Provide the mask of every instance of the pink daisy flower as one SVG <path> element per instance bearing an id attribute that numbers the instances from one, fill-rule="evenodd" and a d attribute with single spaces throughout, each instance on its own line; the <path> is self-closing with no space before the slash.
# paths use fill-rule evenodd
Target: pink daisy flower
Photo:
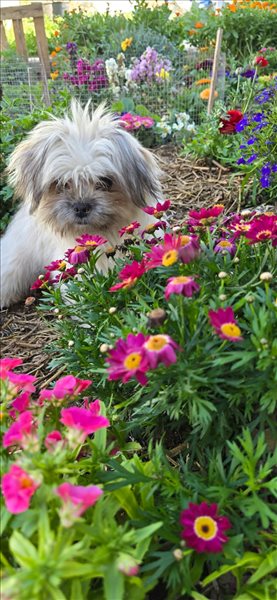
<path id="1" fill-rule="evenodd" d="M 209 226 L 215 222 L 217 218 L 222 212 L 224 209 L 224 205 L 219 204 L 207 209 L 203 208 L 198 211 L 193 210 L 189 211 L 189 218 L 187 221 L 188 224 L 196 227 Z"/>
<path id="2" fill-rule="evenodd" d="M 175 352 L 178 346 L 174 340 L 170 336 L 163 334 L 155 334 L 157 335 L 152 335 L 147 338 L 143 345 L 144 350 L 151 369 L 155 369 L 161 361 L 166 367 L 176 362 L 177 358 Z"/>
<path id="3" fill-rule="evenodd" d="M 192 235 L 181 235 L 180 240 L 179 257 L 182 262 L 186 264 L 194 260 L 199 256 L 200 252 L 200 248 L 199 237 Z"/>
<path id="4" fill-rule="evenodd" d="M 97 247 L 106 243 L 107 243 L 107 239 L 101 236 L 97 235 L 82 234 L 84 235 L 80 236 L 82 237 L 76 238 L 77 243 L 82 246 L 85 246 L 92 250 Z"/>
<path id="5" fill-rule="evenodd" d="M 41 275 L 38 277 L 30 288 L 32 290 L 46 288 L 50 285 L 52 284 L 51 277 L 51 273 L 52 272 L 48 271 L 43 275 Z"/>
<path id="6" fill-rule="evenodd" d="M 145 336 L 141 333 L 134 335 L 130 333 L 125 340 L 121 339 L 118 340 L 115 347 L 109 353 L 108 359 L 109 366 L 108 370 L 109 376 L 109 380 L 113 380 L 122 379 L 123 383 L 128 382 L 134 376 L 142 386 L 147 383 L 147 378 L 144 374 L 150 369 L 149 362 L 144 351 L 143 345 L 146 340 Z"/>
<path id="7" fill-rule="evenodd" d="M 63 271 L 66 269 L 67 265 L 66 261 L 64 259 L 61 259 L 53 261 L 50 264 L 44 267 L 45 270 L 50 272 L 53 271 Z"/>
<path id="8" fill-rule="evenodd" d="M 20 467 L 16 465 L 12 465 L 11 470 L 2 477 L 2 490 L 7 510 L 13 514 L 18 514 L 27 510 L 30 504 L 31 498 L 40 484 L 33 479 L 29 474 Z"/>
<path id="9" fill-rule="evenodd" d="M 236 246 L 234 242 L 233 241 L 222 238 L 217 241 L 213 251 L 216 253 L 228 253 L 232 256 L 235 254 L 236 250 Z"/>
<path id="10" fill-rule="evenodd" d="M 130 234 L 131 234 L 137 229 L 140 227 L 140 223 L 139 223 L 136 221 L 133 222 L 127 226 L 120 229 L 119 232 L 121 238 L 125 233 Z"/>
<path id="11" fill-rule="evenodd" d="M 179 258 L 179 249 L 181 246 L 181 242 L 180 237 L 173 236 L 172 234 L 165 233 L 164 238 L 164 243 L 153 247 L 150 253 L 146 254 L 147 263 L 146 264 L 146 269 L 148 270 L 154 268 L 158 266 L 164 266 L 166 267 L 171 266 L 177 262 Z"/>
<path id="12" fill-rule="evenodd" d="M 167 226 L 167 223 L 164 221 L 160 220 L 153 223 L 148 224 L 144 230 L 143 230 L 141 235 L 142 239 L 144 239 L 146 235 L 152 234 L 153 233 L 158 230 L 165 230 Z M 154 243 L 156 243 L 156 238 L 152 238 L 154 239 Z M 149 242 L 147 238 L 147 243 L 149 243 Z"/>
<path id="13" fill-rule="evenodd" d="M 165 211 L 169 208 L 171 204 L 169 200 L 167 200 L 162 203 L 158 202 L 155 207 L 150 206 L 143 208 L 143 211 L 148 214 L 153 215 L 155 218 L 160 219 Z"/>
<path id="14" fill-rule="evenodd" d="M 65 281 L 76 275 L 77 275 L 77 269 L 74 265 L 73 267 L 69 267 L 64 271 L 62 271 L 53 279 L 53 283 L 58 283 L 61 281 Z"/>
<path id="15" fill-rule="evenodd" d="M 216 332 L 220 338 L 235 342 L 240 341 L 244 338 L 241 335 L 241 331 L 239 327 L 236 323 L 236 321 L 232 307 L 227 307 L 226 309 L 220 308 L 216 311 L 209 310 L 209 316 L 211 324 Z"/>
<path id="16" fill-rule="evenodd" d="M 90 253 L 88 248 L 82 245 L 83 246 L 79 245 L 72 249 L 68 249 L 65 255 L 69 263 L 74 265 L 77 264 L 81 264 L 87 262 L 90 256 Z"/>
<path id="17" fill-rule="evenodd" d="M 63 503 L 59 512 L 61 523 L 63 527 L 69 527 L 90 507 L 95 504 L 95 503 L 104 492 L 98 487 L 93 485 L 85 486 L 76 486 L 67 482 L 65 482 L 56 488 L 56 493 L 60 498 Z"/>
<path id="18" fill-rule="evenodd" d="M 245 232 L 245 237 L 250 240 L 250 244 L 272 240 L 273 246 L 277 246 L 277 217 L 274 215 L 262 215 L 250 222 L 250 228 Z"/>
<path id="19" fill-rule="evenodd" d="M 231 528 L 231 524 L 228 518 L 223 516 L 218 515 L 218 508 L 217 504 L 208 505 L 205 501 L 200 504 L 189 503 L 189 507 L 181 512 L 180 519 L 180 523 L 184 528 L 181 535 L 186 542 L 188 547 L 192 548 L 198 553 L 218 553 L 222 551 L 222 547 L 229 540 L 224 532 Z"/>
<path id="20" fill-rule="evenodd" d="M 142 262 L 134 261 L 130 264 L 127 265 L 119 272 L 118 277 L 122 280 L 120 283 L 116 284 L 109 289 L 110 292 L 119 290 L 120 289 L 128 289 L 134 286 L 139 278 L 144 274 L 146 270 L 145 265 L 144 259 Z"/>
<path id="21" fill-rule="evenodd" d="M 165 289 L 165 297 L 167 301 L 172 294 L 182 294 L 183 296 L 190 297 L 201 288 L 198 284 L 197 284 L 192 276 L 178 276 L 176 277 L 172 277 L 168 279 L 167 285 Z"/>

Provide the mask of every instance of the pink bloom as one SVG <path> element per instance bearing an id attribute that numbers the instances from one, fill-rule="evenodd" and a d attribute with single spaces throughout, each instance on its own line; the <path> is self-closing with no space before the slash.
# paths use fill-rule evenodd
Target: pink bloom
<path id="1" fill-rule="evenodd" d="M 68 375 L 59 379 L 55 384 L 52 390 L 42 390 L 40 393 L 39 400 L 40 404 L 43 404 L 44 400 L 51 401 L 57 401 L 71 400 L 75 398 L 88 388 L 92 384 L 92 380 L 83 380 L 76 378 L 72 375 Z"/>
<path id="2" fill-rule="evenodd" d="M 6 357 L 0 360 L 0 376 L 1 378 L 5 377 L 7 372 L 12 370 L 23 363 L 22 359 L 18 358 L 12 358 Z"/>
<path id="3" fill-rule="evenodd" d="M 129 289 L 135 286 L 137 279 L 138 278 L 130 277 L 121 282 L 116 284 L 109 289 L 109 292 L 112 292 L 117 291 L 121 289 Z"/>
<path id="4" fill-rule="evenodd" d="M 62 502 L 62 506 L 59 512 L 63 527 L 70 527 L 87 509 L 93 505 L 104 492 L 99 487 L 91 485 L 87 486 L 76 486 L 70 483 L 66 482 L 56 487 L 56 493 L 60 498 Z"/>
<path id="5" fill-rule="evenodd" d="M 74 265 L 77 264 L 81 264 L 86 262 L 89 260 L 90 254 L 89 249 L 84 246 L 78 245 L 72 249 L 68 249 L 65 255 L 69 263 Z"/>
<path id="6" fill-rule="evenodd" d="M 175 352 L 178 346 L 174 340 L 170 336 L 163 334 L 155 334 L 157 335 L 152 335 L 147 338 L 143 345 L 144 350 L 151 369 L 155 369 L 161 361 L 166 367 L 176 362 L 177 358 Z"/>
<path id="7" fill-rule="evenodd" d="M 277 246 L 277 217 L 274 215 L 267 215 L 263 214 L 250 222 L 250 226 L 245 233 L 245 237 L 250 240 L 250 244 L 266 241 L 272 240 L 273 246 Z"/>
<path id="8" fill-rule="evenodd" d="M 180 247 L 178 251 L 179 257 L 184 264 L 186 264 L 194 260 L 199 257 L 200 251 L 200 245 L 198 237 L 193 235 L 180 235 Z"/>
<path id="9" fill-rule="evenodd" d="M 5 385 L 3 387 L 4 391 L 7 395 L 7 400 L 10 400 L 16 397 L 19 391 L 22 392 L 27 392 L 31 393 L 35 391 L 35 387 L 32 383 L 37 380 L 35 376 L 18 373 L 13 373 L 15 372 L 3 370 L 1 378 Z"/>
<path id="10" fill-rule="evenodd" d="M 265 67 L 268 66 L 269 63 L 267 59 L 263 56 L 257 56 L 255 60 L 255 64 L 261 67 Z"/>
<path id="11" fill-rule="evenodd" d="M 103 244 L 107 243 L 107 239 L 101 236 L 97 235 L 95 235 L 83 234 L 82 236 L 76 239 L 77 243 L 82 246 L 84 246 L 89 249 L 92 250 Z"/>
<path id="12" fill-rule="evenodd" d="M 136 261 L 131 262 L 133 263 L 127 265 L 119 272 L 118 277 L 122 280 L 121 283 L 116 284 L 109 289 L 110 292 L 115 291 L 119 289 L 123 289 L 127 288 L 128 289 L 134 286 L 139 278 L 145 273 L 145 261 L 140 262 Z"/>
<path id="13" fill-rule="evenodd" d="M 36 289 L 47 288 L 52 283 L 51 278 L 51 273 L 52 272 L 48 271 L 43 275 L 41 275 L 38 277 L 30 288 L 32 290 Z"/>
<path id="14" fill-rule="evenodd" d="M 63 444 L 63 439 L 61 433 L 57 430 L 52 430 L 46 437 L 44 441 L 44 444 L 48 451 L 54 451 L 56 448 L 61 446 L 61 441 Z"/>
<path id="15" fill-rule="evenodd" d="M 165 289 L 165 297 L 167 301 L 172 294 L 181 294 L 184 296 L 190 297 L 201 288 L 198 284 L 197 284 L 192 276 L 178 276 L 176 277 L 172 277 L 168 279 L 167 285 Z"/>
<path id="16" fill-rule="evenodd" d="M 231 524 L 228 518 L 223 516 L 218 516 L 218 508 L 217 504 L 208 505 L 205 501 L 200 504 L 189 503 L 189 507 L 181 512 L 180 519 L 180 523 L 184 528 L 181 535 L 186 542 L 188 547 L 192 548 L 198 553 L 218 553 L 222 551 L 222 547 L 228 540 L 225 531 L 231 528 Z"/>
<path id="17" fill-rule="evenodd" d="M 61 415 L 60 422 L 61 422 L 70 429 L 76 430 L 79 432 L 78 439 L 78 443 L 83 443 L 87 435 L 94 433 L 98 430 L 102 428 L 109 427 L 110 424 L 107 418 L 98 414 L 96 414 L 92 411 L 82 407 L 75 407 L 66 408 L 61 410 Z"/>
<path id="18" fill-rule="evenodd" d="M 137 229 L 140 227 L 140 222 L 139 224 L 136 220 L 129 225 L 119 230 L 120 237 L 127 233 L 127 234 L 131 234 Z"/>
<path id="19" fill-rule="evenodd" d="M 167 227 L 167 223 L 164 221 L 158 220 L 158 221 L 148 224 L 142 232 L 141 236 L 143 240 L 145 236 L 153 233 L 158 230 L 165 230 Z M 156 238 L 153 238 L 154 243 L 158 242 L 157 241 Z M 147 242 L 149 245 L 149 241 L 147 238 Z"/>
<path id="20" fill-rule="evenodd" d="M 171 204 L 169 200 L 167 200 L 162 203 L 158 202 L 155 207 L 150 206 L 143 208 L 143 211 L 148 214 L 153 215 L 155 218 L 160 219 L 165 211 L 169 208 Z"/>
<path id="21" fill-rule="evenodd" d="M 130 333 L 125 340 L 121 339 L 118 340 L 115 347 L 109 353 L 108 361 L 110 365 L 108 369 L 109 375 L 109 380 L 113 380 L 122 379 L 123 383 L 125 383 L 134 376 L 142 386 L 147 383 L 147 378 L 145 374 L 149 369 L 149 362 L 145 355 L 143 345 L 146 340 L 145 336 L 141 333 L 134 335 Z"/>
<path id="22" fill-rule="evenodd" d="M 53 280 L 53 283 L 59 283 L 60 281 L 64 281 L 70 278 L 75 276 L 77 273 L 77 269 L 74 265 L 73 267 L 67 267 L 65 271 L 61 271 Z"/>
<path id="23" fill-rule="evenodd" d="M 15 418 L 17 412 L 21 413 L 25 411 L 29 408 L 31 397 L 29 392 L 24 392 L 21 394 L 12 401 L 11 406 L 12 407 L 9 413 L 12 418 Z"/>
<path id="24" fill-rule="evenodd" d="M 36 432 L 37 428 L 34 424 L 34 419 L 32 414 L 30 411 L 26 411 L 21 413 L 18 418 L 10 427 L 5 433 L 3 437 L 3 447 L 6 448 L 10 446 L 20 446 L 21 448 L 36 449 L 38 441 L 37 439 Z"/>
<path id="25" fill-rule="evenodd" d="M 130 555 L 125 554 L 121 553 L 119 557 L 117 562 L 117 566 L 118 570 L 126 576 L 128 577 L 135 576 L 138 574 L 139 570 L 139 566 L 136 560 Z"/>
<path id="26" fill-rule="evenodd" d="M 228 253 L 232 256 L 235 254 L 236 250 L 236 246 L 234 242 L 233 241 L 222 238 L 217 241 L 215 246 L 214 249 L 215 253 Z"/>
<path id="27" fill-rule="evenodd" d="M 54 261 L 53 261 L 48 265 L 44 267 L 45 270 L 50 272 L 58 270 L 59 271 L 63 271 L 66 269 L 67 265 L 65 260 L 63 259 L 59 259 Z"/>
<path id="28" fill-rule="evenodd" d="M 208 226 L 214 223 L 219 215 L 221 214 L 224 209 L 224 205 L 219 204 L 212 207 L 208 209 L 203 208 L 198 211 L 193 210 L 189 211 L 189 218 L 187 222 L 190 225 L 198 227 L 204 226 Z"/>
<path id="29" fill-rule="evenodd" d="M 12 465 L 11 470 L 2 477 L 2 490 L 6 506 L 8 511 L 13 514 L 17 514 L 26 511 L 29 507 L 31 498 L 40 484 L 34 481 L 28 473 L 16 465 Z"/>
<path id="30" fill-rule="evenodd" d="M 158 266 L 164 266 L 166 267 L 171 266 L 177 262 L 179 258 L 179 249 L 181 246 L 181 241 L 180 236 L 178 237 L 165 233 L 164 238 L 164 243 L 157 245 L 152 248 L 150 253 L 146 254 L 147 263 L 146 264 L 146 269 L 148 270 L 154 268 Z"/>
<path id="31" fill-rule="evenodd" d="M 237 324 L 235 319 L 233 309 L 230 307 L 225 308 L 227 309 L 220 308 L 216 311 L 209 310 L 209 316 L 211 324 L 215 330 L 215 331 L 222 339 L 226 339 L 234 342 L 242 340 L 241 331 Z"/>

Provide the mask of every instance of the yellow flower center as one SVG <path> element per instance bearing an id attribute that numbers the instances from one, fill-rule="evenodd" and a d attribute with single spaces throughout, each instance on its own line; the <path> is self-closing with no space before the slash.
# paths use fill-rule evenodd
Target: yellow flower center
<path id="1" fill-rule="evenodd" d="M 137 369 L 138 368 L 140 364 L 142 359 L 141 354 L 137 352 L 133 352 L 128 355 L 124 361 L 124 366 L 129 370 Z"/>
<path id="2" fill-rule="evenodd" d="M 230 242 L 226 240 L 222 240 L 218 245 L 221 247 L 228 247 L 232 246 L 231 242 Z"/>
<path id="3" fill-rule="evenodd" d="M 189 244 L 191 241 L 191 240 L 190 236 L 186 235 L 182 235 L 180 240 L 181 242 L 181 246 L 185 246 Z"/>
<path id="4" fill-rule="evenodd" d="M 123 287 L 128 289 L 134 287 L 138 279 L 139 278 L 134 278 L 130 277 L 125 280 L 123 280 Z"/>
<path id="5" fill-rule="evenodd" d="M 210 217 L 200 219 L 200 223 L 203 225 L 208 225 L 214 221 L 215 217 L 212 216 Z"/>
<path id="6" fill-rule="evenodd" d="M 21 488 L 27 489 L 28 488 L 32 487 L 33 483 L 30 479 L 30 478 L 25 475 L 22 475 L 20 478 L 20 484 Z"/>
<path id="7" fill-rule="evenodd" d="M 203 516 L 196 518 L 196 519 L 194 523 L 194 531 L 197 536 L 202 539 L 206 540 L 210 540 L 214 538 L 216 536 L 218 528 L 217 523 L 211 517 L 207 516 Z"/>
<path id="8" fill-rule="evenodd" d="M 86 247 L 87 245 L 92 246 L 97 246 L 97 242 L 92 240 L 89 240 L 85 242 Z"/>
<path id="9" fill-rule="evenodd" d="M 235 224 L 235 229 L 239 231 L 247 231 L 249 230 L 251 226 L 246 224 L 237 224 L 236 226 Z"/>
<path id="10" fill-rule="evenodd" d="M 190 277 L 182 276 L 177 276 L 179 277 L 175 277 L 172 282 L 174 284 L 185 284 L 189 283 L 191 278 Z"/>
<path id="11" fill-rule="evenodd" d="M 148 350 L 153 351 L 160 351 L 163 347 L 167 345 L 168 343 L 166 336 L 162 335 L 156 335 L 154 336 L 150 336 L 149 340 L 145 343 L 145 346 Z"/>
<path id="12" fill-rule="evenodd" d="M 241 331 L 240 329 L 236 324 L 232 323 L 225 323 L 220 328 L 223 334 L 229 337 L 238 337 L 241 335 Z"/>
<path id="13" fill-rule="evenodd" d="M 256 239 L 266 238 L 270 238 L 272 234 L 273 233 L 269 230 L 263 230 L 259 232 L 256 237 L 258 238 Z"/>
<path id="14" fill-rule="evenodd" d="M 176 263 L 178 259 L 178 252 L 175 250 L 170 250 L 163 255 L 162 260 L 162 265 L 165 266 L 170 266 Z"/>
<path id="15" fill-rule="evenodd" d="M 82 253 L 80 252 L 84 251 L 84 247 L 82 246 L 77 246 L 74 248 L 74 252 L 77 253 Z"/>

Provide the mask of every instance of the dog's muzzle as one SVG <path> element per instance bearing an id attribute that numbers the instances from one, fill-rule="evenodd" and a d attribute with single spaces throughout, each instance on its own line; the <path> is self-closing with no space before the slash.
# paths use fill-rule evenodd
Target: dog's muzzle
<path id="1" fill-rule="evenodd" d="M 74 210 L 75 216 L 79 219 L 86 219 L 88 216 L 90 212 L 92 207 L 90 203 L 81 202 L 77 202 L 79 203 L 74 204 Z"/>

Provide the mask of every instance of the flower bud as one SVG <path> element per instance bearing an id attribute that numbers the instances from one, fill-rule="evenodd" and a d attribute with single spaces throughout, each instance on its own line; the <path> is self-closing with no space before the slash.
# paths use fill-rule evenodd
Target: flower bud
<path id="1" fill-rule="evenodd" d="M 249 295 L 247 297 L 246 295 L 246 300 L 249 304 L 250 303 L 254 302 L 255 298 L 253 297 L 255 296 Z"/>
<path id="2" fill-rule="evenodd" d="M 59 312 L 59 309 L 57 308 L 55 308 L 53 312 L 56 314 L 60 313 Z"/>
<path id="3" fill-rule="evenodd" d="M 233 260 L 234 263 L 239 263 L 240 261 L 241 260 L 237 257 L 236 256 Z"/>
<path id="4" fill-rule="evenodd" d="M 73 347 L 74 345 L 74 341 L 73 340 L 69 340 L 68 343 L 68 347 Z"/>
<path id="5" fill-rule="evenodd" d="M 25 306 L 29 307 L 30 306 L 36 301 L 36 298 L 34 296 L 30 296 L 25 299 Z"/>
<path id="6" fill-rule="evenodd" d="M 268 272 L 264 272 L 260 274 L 260 280 L 263 281 L 267 281 L 265 282 L 271 281 L 273 277 L 272 273 Z"/>
<path id="7" fill-rule="evenodd" d="M 137 562 L 132 556 L 125 554 L 121 554 L 118 560 L 117 567 L 120 572 L 127 576 L 135 576 L 138 574 L 139 570 L 139 566 Z"/>
<path id="8" fill-rule="evenodd" d="M 227 277 L 228 275 L 226 272 L 222 271 L 218 273 L 218 277 L 221 279 L 223 279 Z"/>
<path id="9" fill-rule="evenodd" d="M 104 343 L 102 344 L 101 344 L 100 348 L 100 352 L 102 353 L 106 353 L 109 349 L 109 348 L 108 344 Z"/>
<path id="10" fill-rule="evenodd" d="M 115 307 L 110 307 L 109 312 L 108 310 L 109 314 L 113 315 L 111 314 L 114 314 L 117 310 L 117 308 Z"/>
<path id="11" fill-rule="evenodd" d="M 156 308 L 151 311 L 147 316 L 148 316 L 148 320 L 147 325 L 149 327 L 155 327 L 161 325 L 162 325 L 166 318 L 166 313 L 164 309 L 160 308 Z"/>
<path id="12" fill-rule="evenodd" d="M 77 271 L 78 274 L 83 274 L 85 271 L 86 270 L 82 267 L 80 267 Z"/>
<path id="13" fill-rule="evenodd" d="M 178 561 L 181 561 L 183 558 L 183 551 L 179 548 L 178 548 L 174 550 L 173 553 L 174 558 Z"/>
<path id="14" fill-rule="evenodd" d="M 268 340 L 265 338 L 261 338 L 260 341 L 261 344 L 264 345 L 268 345 Z"/>
<path id="15" fill-rule="evenodd" d="M 219 298 L 221 301 L 225 301 L 227 299 L 227 295 L 223 294 L 221 294 L 220 293 Z"/>

